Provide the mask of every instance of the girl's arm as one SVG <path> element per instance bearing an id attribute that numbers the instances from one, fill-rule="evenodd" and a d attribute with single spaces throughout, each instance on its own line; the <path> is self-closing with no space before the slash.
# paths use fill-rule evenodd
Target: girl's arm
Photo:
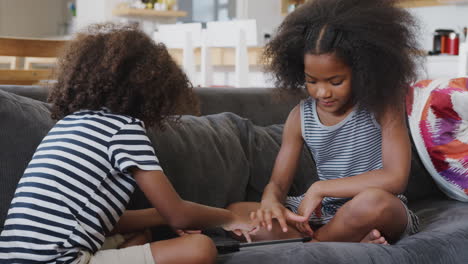
<path id="1" fill-rule="evenodd" d="M 285 200 L 296 171 L 303 145 L 301 126 L 300 110 L 298 105 L 292 110 L 287 119 L 283 131 L 281 147 L 276 159 L 271 178 L 264 190 L 260 208 L 256 213 L 252 214 L 252 219 L 257 220 L 270 231 L 272 227 L 272 218 L 276 218 L 285 233 L 287 230 L 287 220 L 298 221 L 304 221 L 308 219 L 299 216 L 286 209 L 283 204 Z"/>
<path id="2" fill-rule="evenodd" d="M 240 217 L 225 209 L 211 207 L 183 200 L 176 192 L 164 173 L 161 171 L 146 171 L 138 169 L 134 167 L 131 172 L 140 188 L 154 207 L 167 222 L 167 224 L 176 229 L 199 229 L 219 226 L 229 231 L 242 230 L 247 239 L 250 240 L 248 236 L 247 232 L 252 230 L 252 226 L 248 223 L 243 222 Z"/>
<path id="3" fill-rule="evenodd" d="M 163 218 L 157 211 L 155 208 L 146 208 L 148 209 L 132 210 L 126 210 L 122 215 L 112 231 L 111 234 L 120 233 L 129 233 L 139 231 L 156 226 L 167 225 L 166 221 Z"/>
<path id="4" fill-rule="evenodd" d="M 353 197 L 364 190 L 370 188 L 377 188 L 382 189 L 394 194 L 400 194 L 405 190 L 408 180 L 411 163 L 411 145 L 405 121 L 405 115 L 403 112 L 387 111 L 379 121 L 382 131 L 382 150 L 383 168 L 378 170 L 371 171 L 351 177 L 339 179 L 315 182 L 310 188 L 308 192 L 311 192 L 322 197 L 336 197 L 349 198 Z"/>
<path id="5" fill-rule="evenodd" d="M 262 202 L 278 202 L 283 203 L 285 199 L 293 180 L 298 164 L 303 145 L 303 141 L 301 131 L 301 122 L 299 106 L 296 106 L 289 115 L 284 126 L 281 147 L 276 159 L 271 177 L 269 182 L 265 188 L 262 198 Z"/>

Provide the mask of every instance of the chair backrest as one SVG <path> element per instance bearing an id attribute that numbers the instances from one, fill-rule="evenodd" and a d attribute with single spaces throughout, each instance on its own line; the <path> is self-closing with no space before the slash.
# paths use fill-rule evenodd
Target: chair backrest
<path id="1" fill-rule="evenodd" d="M 235 70 L 234 87 L 249 87 L 249 69 L 248 46 L 258 46 L 256 20 L 252 19 L 247 20 L 217 21 L 207 23 L 206 38 L 205 42 L 208 47 L 231 47 L 235 48 Z M 207 76 L 202 86 L 208 85 L 211 81 Z M 202 71 L 204 66 L 202 64 Z M 207 70 L 208 73 L 211 70 Z"/>
<path id="2" fill-rule="evenodd" d="M 186 33 L 191 32 L 192 44 L 193 47 L 200 47 L 201 43 L 201 33 L 202 27 L 201 23 L 184 23 L 182 24 L 167 24 L 169 25 L 162 24 L 158 26 L 158 30 L 154 33 L 153 38 L 155 41 L 164 43 L 168 48 L 184 48 L 186 43 Z"/>
<path id="3" fill-rule="evenodd" d="M 208 22 L 207 23 L 208 45 L 211 47 L 236 47 L 238 44 L 238 32 L 242 29 L 245 33 L 245 42 L 246 46 L 258 46 L 257 35 L 257 27 L 255 19 L 249 19 L 247 20 L 218 21 Z"/>
<path id="4" fill-rule="evenodd" d="M 156 42 L 161 42 L 165 44 L 169 49 L 183 49 L 182 61 L 182 65 L 184 70 L 189 78 L 193 83 L 197 83 L 195 79 L 195 68 L 194 47 L 200 47 L 201 43 L 201 35 L 202 27 L 201 23 L 185 23 L 181 24 L 159 25 L 157 32 L 154 33 L 153 38 Z"/>
<path id="5" fill-rule="evenodd" d="M 2 68 L 15 69 L 17 64 L 17 58 L 12 56 L 0 56 L 0 65 L 2 65 Z"/>
<path id="6" fill-rule="evenodd" d="M 49 58 L 56 58 L 67 42 L 66 40 L 35 39 L 21 38 L 12 38 L 0 37 L 0 56 L 26 57 L 30 57 Z M 4 69 L 0 71 L 0 84 L 18 84 L 29 85 L 37 83 L 44 80 L 50 80 L 52 75 L 52 70 L 48 69 L 36 70 L 26 69 Z"/>

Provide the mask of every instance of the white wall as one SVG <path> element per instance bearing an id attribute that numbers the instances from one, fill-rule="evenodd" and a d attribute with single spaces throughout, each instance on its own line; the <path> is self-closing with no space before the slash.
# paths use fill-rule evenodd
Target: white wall
<path id="1" fill-rule="evenodd" d="M 51 37 L 58 36 L 64 33 L 67 20 L 67 1 L 61 0 L 0 0 L 0 35 L 6 36 L 25 37 Z"/>
<path id="2" fill-rule="evenodd" d="M 428 51 L 433 49 L 433 32 L 437 29 L 454 29 L 457 33 L 462 33 L 463 27 L 468 27 L 468 4 L 462 5 L 454 5 L 412 8 L 408 9 L 419 21 L 421 28 L 419 38 L 421 47 L 423 50 Z M 432 79 L 437 78 L 458 77 L 459 73 L 459 65 L 460 61 L 459 57 L 455 56 L 439 55 L 441 56 L 427 56 L 423 69 L 420 70 L 420 79 Z M 460 40 L 463 38 L 461 34 L 460 35 Z"/>
<path id="3" fill-rule="evenodd" d="M 76 29 L 79 30 L 84 28 L 90 24 L 106 22 L 115 19 L 112 15 L 112 10 L 116 7 L 118 3 L 123 2 L 120 0 L 76 0 L 77 13 L 76 20 Z"/>
<path id="4" fill-rule="evenodd" d="M 284 18 L 281 14 L 281 0 L 246 0 L 248 6 L 246 12 L 247 10 L 247 19 L 257 19 L 257 28 L 258 42 L 260 46 L 264 44 L 263 38 L 265 33 L 272 35 L 276 29 L 280 24 Z"/>
<path id="5" fill-rule="evenodd" d="M 455 30 L 459 33 L 461 33 L 463 27 L 468 27 L 468 3 L 463 5 L 457 5 L 439 6 L 415 8 L 409 8 L 408 10 L 419 19 L 421 26 L 420 42 L 424 50 L 432 50 L 433 46 L 433 37 L 432 33 L 437 29 L 451 29 Z"/>

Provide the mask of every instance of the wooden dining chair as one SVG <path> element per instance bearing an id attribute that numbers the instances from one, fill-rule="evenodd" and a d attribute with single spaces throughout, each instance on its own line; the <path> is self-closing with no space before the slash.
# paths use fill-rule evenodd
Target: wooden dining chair
<path id="1" fill-rule="evenodd" d="M 0 56 L 4 56 L 23 57 L 27 58 L 31 57 L 40 58 L 56 58 L 66 43 L 66 40 L 34 39 L 0 37 Z M 47 81 L 52 79 L 52 69 L 20 69 L 16 68 L 14 69 L 0 69 L 0 84 L 5 84 L 28 85 L 36 84 L 42 81 Z"/>

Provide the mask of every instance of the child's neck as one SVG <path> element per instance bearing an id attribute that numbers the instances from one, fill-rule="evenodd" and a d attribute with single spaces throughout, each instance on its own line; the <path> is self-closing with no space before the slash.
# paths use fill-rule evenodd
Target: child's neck
<path id="1" fill-rule="evenodd" d="M 354 109 L 354 105 L 350 105 L 338 112 L 332 113 L 321 110 L 316 104 L 315 109 L 316 107 L 316 112 L 320 122 L 325 126 L 333 126 L 339 123 L 345 119 L 353 110 Z"/>

